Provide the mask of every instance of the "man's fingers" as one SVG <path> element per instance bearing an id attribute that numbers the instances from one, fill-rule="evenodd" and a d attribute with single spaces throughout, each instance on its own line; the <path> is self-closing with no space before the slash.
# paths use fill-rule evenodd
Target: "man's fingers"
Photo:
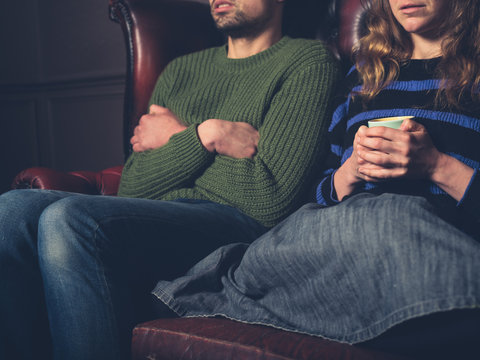
<path id="1" fill-rule="evenodd" d="M 152 104 L 149 109 L 149 114 L 159 114 L 163 113 L 168 110 L 167 108 L 154 104 Z"/>
<path id="2" fill-rule="evenodd" d="M 132 150 L 135 152 L 139 152 L 143 151 L 143 150 L 139 143 L 136 143 L 132 144 Z"/>

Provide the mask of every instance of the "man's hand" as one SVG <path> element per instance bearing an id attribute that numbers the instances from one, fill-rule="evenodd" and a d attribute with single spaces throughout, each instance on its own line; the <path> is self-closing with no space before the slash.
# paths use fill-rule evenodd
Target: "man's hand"
<path id="1" fill-rule="evenodd" d="M 151 105 L 149 114 L 143 115 L 134 130 L 134 134 L 130 141 L 134 152 L 141 152 L 158 148 L 165 145 L 169 140 L 171 136 L 188 128 L 167 108 L 156 105 Z"/>
<path id="2" fill-rule="evenodd" d="M 235 158 L 252 158 L 257 153 L 257 149 L 259 138 L 259 134 L 257 130 L 249 124 L 244 122 L 234 122 L 217 119 L 209 119 L 199 125 L 197 130 L 199 138 L 203 145 L 208 151 Z"/>

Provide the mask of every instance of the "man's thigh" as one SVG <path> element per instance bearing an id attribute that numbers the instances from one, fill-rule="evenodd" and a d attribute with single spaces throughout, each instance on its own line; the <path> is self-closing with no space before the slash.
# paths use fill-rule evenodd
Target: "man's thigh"
<path id="1" fill-rule="evenodd" d="M 39 218 L 45 209 L 52 204 L 59 200 L 72 195 L 72 193 L 57 191 L 30 189 L 24 189 L 22 190 L 13 190 L 3 194 L 0 197 L 0 253 L 4 254 L 8 253 L 18 259 L 27 256 L 36 256 L 37 230 Z"/>
<path id="2" fill-rule="evenodd" d="M 73 193 L 51 190 L 29 189 L 23 189 L 19 190 L 12 190 L 0 195 L 0 215 L 1 219 L 7 219 L 11 220 L 18 219 L 25 219 L 31 216 L 38 219 L 38 218 L 45 208 L 56 201 L 75 194 Z"/>
<path id="3" fill-rule="evenodd" d="M 90 232 L 83 233 L 84 238 L 94 239 L 100 255 L 105 257 L 106 261 L 120 262 L 129 267 L 135 267 L 137 271 L 144 272 L 145 277 L 168 278 L 183 274 L 196 262 L 220 246 L 234 242 L 251 242 L 263 233 L 266 229 L 255 221 L 232 207 L 206 201 L 187 200 L 169 201 L 98 196 L 72 196 L 57 202 L 49 209 L 68 223 L 87 224 Z M 60 221 L 50 218 L 48 223 L 55 224 Z"/>

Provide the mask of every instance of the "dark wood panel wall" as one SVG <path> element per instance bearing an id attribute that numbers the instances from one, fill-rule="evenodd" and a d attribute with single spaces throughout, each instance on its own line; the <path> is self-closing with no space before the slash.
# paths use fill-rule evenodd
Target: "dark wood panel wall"
<path id="1" fill-rule="evenodd" d="M 11 180 L 19 170 L 33 166 L 45 166 L 63 170 L 99 170 L 106 167 L 123 163 L 122 131 L 123 101 L 125 67 L 125 48 L 120 27 L 108 19 L 108 0 L 58 0 L 53 1 L 37 0 L 3 1 L 0 11 L 0 193 L 8 190 Z"/>

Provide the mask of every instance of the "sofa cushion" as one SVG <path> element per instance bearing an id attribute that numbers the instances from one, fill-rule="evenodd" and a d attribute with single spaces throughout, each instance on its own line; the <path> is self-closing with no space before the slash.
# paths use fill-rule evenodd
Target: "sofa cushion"
<path id="1" fill-rule="evenodd" d="M 237 359 L 287 360 L 292 359 L 306 360 L 311 359 L 321 359 L 344 360 L 348 359 L 363 360 L 392 360 L 401 358 L 382 353 L 375 352 L 349 345 L 331 341 L 312 336 L 285 331 L 260 325 L 246 324 L 222 318 L 177 318 L 175 319 L 161 319 L 141 324 L 136 327 L 133 332 L 132 349 L 133 359 L 153 359 L 157 360 L 170 359 L 220 360 Z"/>

